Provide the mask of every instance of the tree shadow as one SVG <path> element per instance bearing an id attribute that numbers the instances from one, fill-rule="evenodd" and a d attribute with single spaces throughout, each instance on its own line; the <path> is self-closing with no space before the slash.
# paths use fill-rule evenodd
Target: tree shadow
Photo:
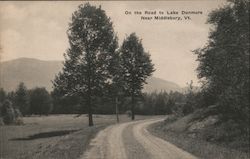
<path id="1" fill-rule="evenodd" d="M 9 139 L 13 141 L 24 140 L 32 140 L 44 138 L 48 138 L 52 137 L 61 136 L 67 135 L 74 132 L 78 131 L 81 129 L 76 129 L 74 130 L 64 130 L 58 131 L 44 132 L 28 136 L 28 137 L 21 138 L 17 138 Z"/>

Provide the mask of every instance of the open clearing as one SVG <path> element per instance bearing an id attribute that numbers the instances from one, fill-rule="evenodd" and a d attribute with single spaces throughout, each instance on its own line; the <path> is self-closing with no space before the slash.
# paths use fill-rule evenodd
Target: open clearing
<path id="1" fill-rule="evenodd" d="M 32 117 L 27 117 L 23 118 L 25 125 L 15 126 L 0 126 L 0 158 L 9 159 L 41 159 L 49 158 L 58 159 L 72 159 L 79 158 L 86 149 L 89 144 L 90 139 L 93 138 L 98 131 L 116 122 L 116 117 L 113 115 L 93 115 L 94 119 L 95 127 L 88 127 L 88 117 L 85 115 L 75 118 L 75 115 L 50 115 L 52 116 Z M 131 121 L 126 115 L 121 115 L 120 118 L 121 122 Z M 136 119 L 141 119 L 150 118 L 150 116 L 136 116 Z"/>

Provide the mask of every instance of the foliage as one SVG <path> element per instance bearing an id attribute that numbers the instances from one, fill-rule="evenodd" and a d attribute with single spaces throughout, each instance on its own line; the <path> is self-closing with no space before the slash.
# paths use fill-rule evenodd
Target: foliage
<path id="1" fill-rule="evenodd" d="M 53 107 L 52 103 L 52 99 L 50 95 L 45 88 L 35 88 L 31 90 L 30 91 L 30 108 L 31 114 L 47 115 L 52 111 Z"/>
<path id="2" fill-rule="evenodd" d="M 135 110 L 136 113 L 146 115 L 163 115 L 175 113 L 179 110 L 176 109 L 183 109 L 176 106 L 178 105 L 176 104 L 185 102 L 185 95 L 181 93 L 177 92 L 172 92 L 172 91 L 168 93 L 166 92 L 162 92 L 144 93 L 141 100 L 137 106 Z"/>
<path id="3" fill-rule="evenodd" d="M 29 114 L 29 95 L 26 87 L 22 81 L 18 86 L 13 98 L 13 101 L 14 107 L 19 109 L 24 116 L 28 114 Z"/>
<path id="4" fill-rule="evenodd" d="M 213 26 L 209 36 L 208 44 L 203 48 L 195 50 L 195 52 L 198 56 L 199 65 L 197 70 L 198 72 L 198 76 L 203 82 L 204 101 L 210 104 L 216 104 L 219 106 L 218 112 L 222 115 L 223 119 L 227 120 L 231 119 L 239 123 L 244 127 L 247 128 L 249 123 L 249 54 L 250 47 L 249 46 L 249 1 L 245 0 L 230 0 L 229 4 L 210 13 L 209 18 L 207 22 Z"/>
<path id="5" fill-rule="evenodd" d="M 84 5 L 79 5 L 78 10 L 73 13 L 71 21 L 68 31 L 68 36 L 70 47 L 67 51 L 65 55 L 65 60 L 63 70 L 56 77 L 53 83 L 55 91 L 63 92 L 67 96 L 75 95 L 76 94 L 82 96 L 88 107 L 89 121 L 89 126 L 93 126 L 92 113 L 92 102 L 94 97 L 102 95 L 102 90 L 105 85 L 108 81 L 109 75 L 108 67 L 110 66 L 110 60 L 118 46 L 117 41 L 110 18 L 107 17 L 104 10 L 99 7 L 91 6 L 88 2 Z"/>
<path id="6" fill-rule="evenodd" d="M 131 96 L 132 100 L 131 108 L 132 116 L 132 120 L 134 120 L 134 109 L 136 101 L 135 102 L 136 97 L 140 96 L 143 86 L 146 82 L 147 77 L 151 76 L 154 71 L 154 66 L 150 58 L 150 54 L 145 52 L 141 41 L 136 35 L 135 33 L 132 33 L 124 40 L 122 45 L 120 49 L 121 57 L 121 63 L 122 73 L 124 84 L 124 88 L 127 95 Z"/>
<path id="7" fill-rule="evenodd" d="M 126 98 L 124 88 L 124 82 L 123 78 L 121 60 L 121 56 L 119 51 L 116 51 L 112 56 L 110 59 L 110 64 L 108 68 L 109 74 L 110 75 L 108 81 L 109 81 L 106 85 L 103 91 L 104 95 L 102 98 L 103 99 L 105 104 L 104 104 L 103 108 L 95 109 L 99 112 L 104 113 L 104 112 L 109 114 L 111 113 L 115 113 L 115 110 L 117 110 L 116 114 L 117 112 L 118 114 L 120 110 L 121 112 L 121 104 Z"/>
<path id="8" fill-rule="evenodd" d="M 4 101 L 2 106 L 1 109 L 1 115 L 3 118 L 3 120 L 4 124 L 8 124 L 6 125 L 13 123 L 15 118 L 14 110 L 12 104 L 9 100 L 5 100 L 7 101 Z"/>
<path id="9" fill-rule="evenodd" d="M 1 112 L 3 102 L 5 101 L 7 96 L 6 93 L 3 88 L 0 88 L 0 118 L 2 113 Z M 0 124 L 1 126 L 1 122 L 0 120 Z"/>
<path id="10" fill-rule="evenodd" d="M 186 100 L 185 104 L 183 108 L 183 114 L 185 115 L 189 114 L 193 112 L 195 108 L 195 105 L 198 104 L 200 104 L 195 101 L 196 97 L 194 96 L 196 95 L 194 91 L 193 90 L 193 81 L 189 82 L 191 83 L 187 83 L 188 85 L 188 89 L 186 95 Z"/>
<path id="11" fill-rule="evenodd" d="M 14 101 L 15 96 L 15 92 L 13 91 L 7 93 L 7 97 L 6 98 L 11 101 Z"/>
<path id="12" fill-rule="evenodd" d="M 53 109 L 51 113 L 56 114 L 74 114 L 87 113 L 86 108 L 83 104 L 83 102 L 81 96 L 75 95 L 69 96 L 65 96 L 62 94 L 58 92 L 53 91 L 51 94 L 51 96 L 53 100 Z"/>
<path id="13" fill-rule="evenodd" d="M 7 94 L 2 87 L 1 89 L 0 87 L 0 103 L 4 103 L 2 102 L 7 98 Z"/>
<path id="14" fill-rule="evenodd" d="M 2 107 L 0 107 L 2 109 L 0 110 L 3 121 L 3 123 L 7 125 L 14 124 L 19 124 L 17 125 L 23 124 L 23 122 L 21 118 L 22 116 L 21 112 L 16 108 L 14 108 L 11 101 L 7 100 L 6 99 L 3 103 Z"/>
<path id="15" fill-rule="evenodd" d="M 23 123 L 21 117 L 24 115 L 38 114 L 40 115 L 44 114 L 47 115 L 52 112 L 53 106 L 52 99 L 50 94 L 49 94 L 45 88 L 36 88 L 29 90 L 25 87 L 24 83 L 20 83 L 17 88 L 16 91 L 8 92 L 5 98 L 6 103 L 6 108 L 3 108 L 3 104 L 0 104 L 0 113 L 2 115 L 7 114 L 5 113 L 9 112 L 9 114 L 13 114 L 12 112 L 14 111 L 14 118 L 15 124 L 21 124 Z M 60 107 L 60 113 L 66 113 L 66 111 L 62 112 Z M 8 119 L 12 119 L 11 115 L 9 115 Z M 69 110 L 69 113 L 73 113 L 72 111 L 70 112 Z M 3 112 L 1 112 L 1 111 L 5 111 Z M 13 105 L 11 104 L 14 103 Z"/>

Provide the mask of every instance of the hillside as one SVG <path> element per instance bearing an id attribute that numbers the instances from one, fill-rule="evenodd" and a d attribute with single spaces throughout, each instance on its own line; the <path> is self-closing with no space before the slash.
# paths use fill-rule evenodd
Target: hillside
<path id="1" fill-rule="evenodd" d="M 52 89 L 52 84 L 51 82 L 54 78 L 57 73 L 61 70 L 62 66 L 62 62 L 60 61 L 44 61 L 36 59 L 26 58 L 21 58 L 17 59 L 0 63 L 0 87 L 2 87 L 7 91 L 15 90 L 17 86 L 20 82 L 24 82 L 25 84 L 28 88 L 39 87 L 46 87 L 47 90 L 51 91 Z M 148 84 L 145 85 L 144 92 L 163 91 L 181 91 L 181 89 L 178 85 L 173 82 L 171 82 L 158 78 L 152 77 L 150 78 L 149 78 L 147 82 Z"/>
<path id="2" fill-rule="evenodd" d="M 179 147 L 180 148 L 193 154 L 200 158 L 209 159 L 249 159 L 250 152 L 249 151 L 249 136 L 245 136 L 240 129 L 238 124 L 237 124 L 231 120 L 223 121 L 218 114 L 216 106 L 213 105 L 206 108 L 199 109 L 190 114 L 185 116 L 179 117 L 172 115 L 167 117 L 165 121 L 151 126 L 152 127 L 148 130 L 155 135 Z"/>
<path id="3" fill-rule="evenodd" d="M 168 81 L 158 78 L 154 77 L 150 77 L 147 81 L 147 83 L 144 87 L 144 91 L 146 92 L 161 91 L 166 91 L 168 92 L 172 90 L 173 91 L 182 91 L 182 88 L 181 90 L 180 86 L 173 82 Z"/>
<path id="4" fill-rule="evenodd" d="M 60 61 L 43 61 L 35 59 L 27 58 L 19 58 L 19 59 L 3 62 L 0 64 L 0 68 L 1 74 L 0 73 L 1 87 L 2 87 L 7 91 L 15 90 L 17 86 L 20 82 L 24 82 L 25 84 L 28 88 L 39 87 L 45 87 L 49 90 L 53 89 L 52 88 L 52 84 L 51 81 L 54 77 L 57 72 L 62 68 L 62 62 Z"/>

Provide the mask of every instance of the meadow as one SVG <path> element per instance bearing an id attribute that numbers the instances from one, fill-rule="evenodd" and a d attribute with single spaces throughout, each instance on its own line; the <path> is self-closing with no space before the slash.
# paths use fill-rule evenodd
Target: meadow
<path id="1" fill-rule="evenodd" d="M 83 115 L 77 118 L 76 115 L 51 115 L 49 116 L 40 116 L 24 117 L 23 119 L 25 124 L 17 126 L 18 125 L 0 126 L 0 158 L 9 159 L 36 159 L 41 158 L 66 159 L 70 158 L 72 159 L 80 157 L 88 147 L 90 140 L 95 136 L 97 132 L 103 129 L 109 125 L 116 123 L 116 119 L 115 115 L 93 115 L 95 124 L 92 128 L 88 126 L 88 119 L 87 115 Z M 120 115 L 120 121 L 123 122 L 130 121 L 129 117 L 125 115 Z M 136 116 L 136 119 L 142 119 L 147 118 L 150 116 Z"/>

